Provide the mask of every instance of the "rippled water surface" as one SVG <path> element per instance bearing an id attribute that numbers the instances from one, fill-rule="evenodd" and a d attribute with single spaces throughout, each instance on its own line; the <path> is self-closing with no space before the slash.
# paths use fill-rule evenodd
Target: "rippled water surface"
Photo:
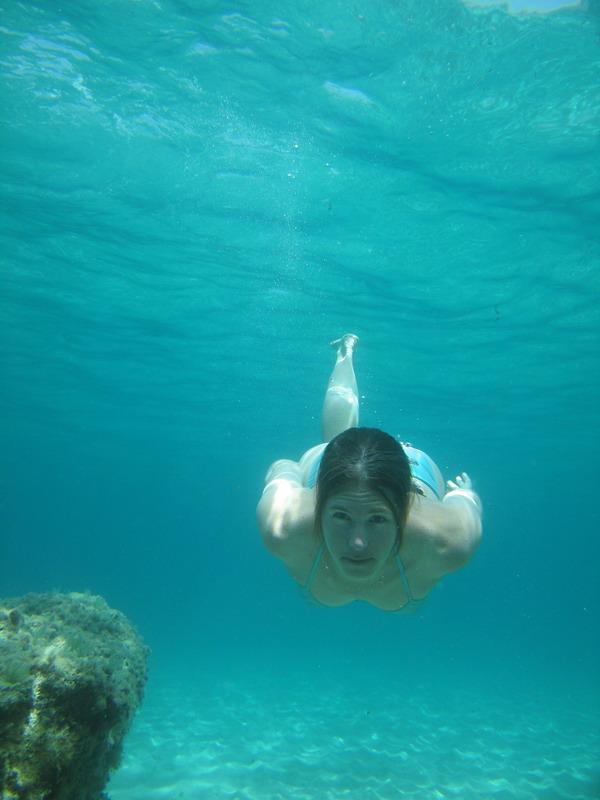
<path id="1" fill-rule="evenodd" d="M 567 1 L 552 13 L 532 13 L 532 0 L 501 5 L 453 0 L 251 2 L 212 0 L 76 2 L 0 2 L 0 310 L 2 321 L 0 595 L 55 589 L 95 591 L 129 615 L 154 649 L 148 695 L 114 784 L 114 800 L 156 796 L 262 798 L 591 798 L 597 796 L 599 626 L 597 481 L 599 412 L 600 6 Z M 261 548 L 253 512 L 267 466 L 277 457 L 296 458 L 319 439 L 319 413 L 332 358 L 327 343 L 347 330 L 361 336 L 356 358 L 364 424 L 383 427 L 431 453 L 448 479 L 464 468 L 472 475 L 484 503 L 484 544 L 469 567 L 445 580 L 416 618 L 388 615 L 358 605 L 331 612 L 307 606 L 282 568 Z"/>

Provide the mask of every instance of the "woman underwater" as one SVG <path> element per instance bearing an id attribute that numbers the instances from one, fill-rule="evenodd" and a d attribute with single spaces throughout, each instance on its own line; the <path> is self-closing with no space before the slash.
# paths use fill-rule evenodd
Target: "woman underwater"
<path id="1" fill-rule="evenodd" d="M 258 523 L 265 546 L 275 556 L 283 561 L 292 576 L 312 599 L 323 606 L 341 606 L 360 599 L 386 611 L 413 611 L 443 576 L 466 565 L 478 547 L 481 536 L 481 503 L 466 472 L 444 486 L 440 471 L 428 455 L 375 428 L 358 428 L 358 393 L 352 357 L 359 338 L 350 333 L 332 343 L 337 347 L 336 362 L 328 384 L 322 414 L 323 442 L 304 453 L 299 462 L 283 459 L 274 462 L 267 472 L 264 490 L 257 509 Z"/>

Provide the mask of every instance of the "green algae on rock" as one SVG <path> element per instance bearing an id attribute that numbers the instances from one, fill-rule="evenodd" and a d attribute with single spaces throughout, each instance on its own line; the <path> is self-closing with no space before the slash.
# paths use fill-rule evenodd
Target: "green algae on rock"
<path id="1" fill-rule="evenodd" d="M 147 649 L 123 613 L 110 608 L 101 597 L 76 593 L 65 594 L 49 593 L 0 600 L 0 797 L 9 800 L 100 800 L 111 770 L 119 764 L 124 739 L 135 711 L 142 699 L 146 678 Z"/>

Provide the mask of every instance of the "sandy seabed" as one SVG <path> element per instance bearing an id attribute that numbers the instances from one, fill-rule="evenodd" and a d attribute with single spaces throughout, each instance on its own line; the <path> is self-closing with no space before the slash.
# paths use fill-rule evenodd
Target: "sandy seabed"
<path id="1" fill-rule="evenodd" d="M 225 800 L 371 800 L 459 798 L 465 800 L 595 800 L 600 797 L 600 715 L 596 696 L 576 696 L 522 688 L 499 692 L 472 688 L 461 690 L 439 685 L 391 685 L 387 680 L 375 685 L 368 674 L 347 679 L 328 676 L 326 681 L 261 677 L 226 678 L 204 675 L 193 680 L 174 678 L 149 685 L 146 700 L 127 739 L 124 758 L 109 787 L 110 800 L 196 799 Z"/>

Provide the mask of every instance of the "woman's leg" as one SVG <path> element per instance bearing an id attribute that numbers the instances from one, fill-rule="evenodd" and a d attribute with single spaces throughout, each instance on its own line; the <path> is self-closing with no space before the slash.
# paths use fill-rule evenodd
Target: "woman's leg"
<path id="1" fill-rule="evenodd" d="M 358 425 L 359 411 L 359 402 L 357 384 L 353 366 L 353 351 L 358 341 L 358 337 L 353 334 L 346 334 L 340 339 L 336 340 L 331 344 L 337 348 L 336 362 L 328 383 L 322 413 L 322 429 L 324 441 L 329 441 L 337 435 L 347 429 Z"/>

